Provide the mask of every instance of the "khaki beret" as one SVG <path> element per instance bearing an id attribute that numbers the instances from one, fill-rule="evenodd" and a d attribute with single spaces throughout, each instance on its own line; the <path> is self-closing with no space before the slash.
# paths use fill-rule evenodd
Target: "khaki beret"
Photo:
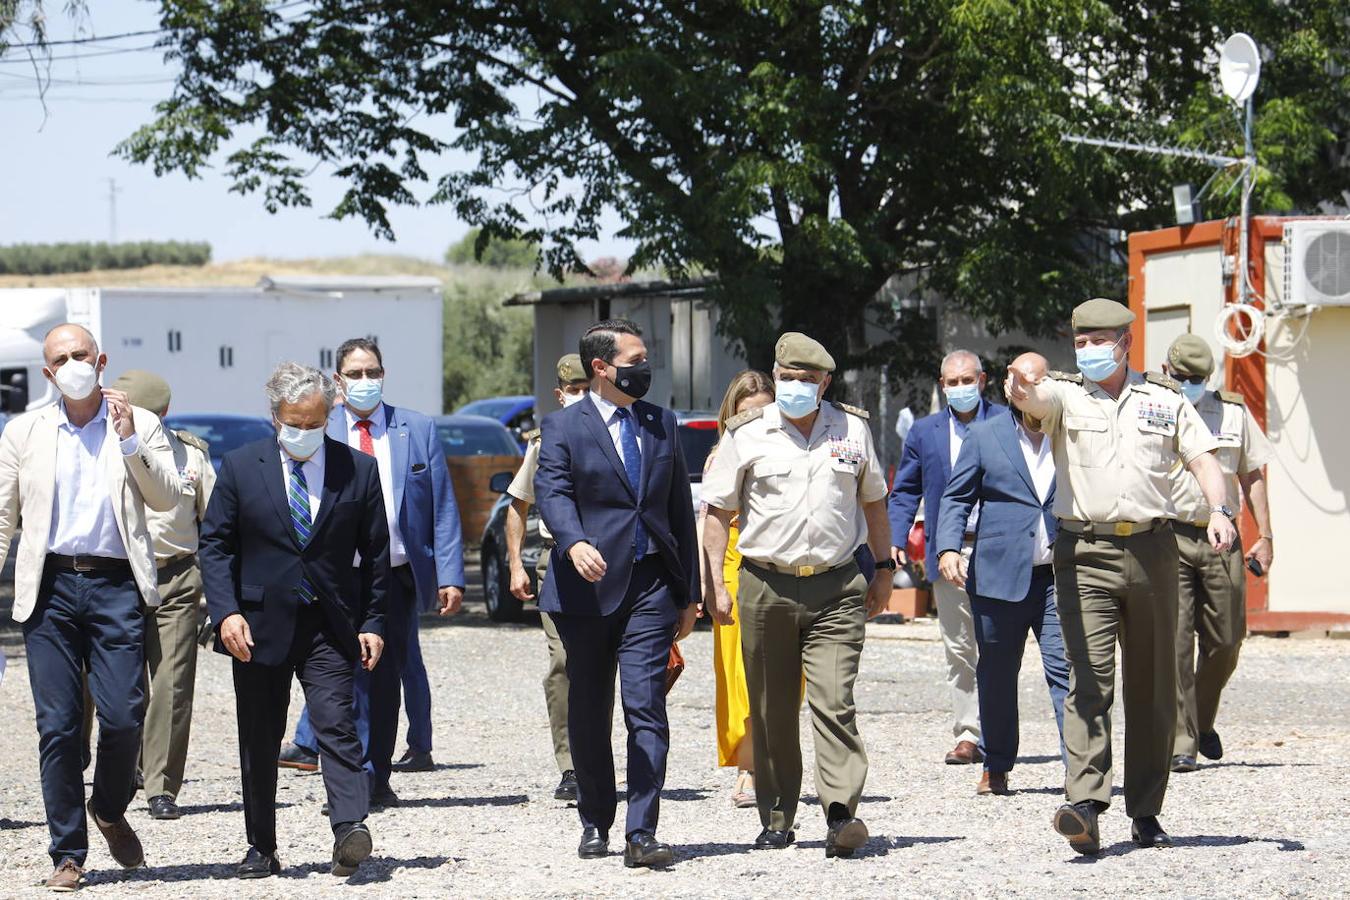
<path id="1" fill-rule="evenodd" d="M 806 369 L 833 372 L 835 368 L 835 362 L 833 358 L 820 343 L 804 334 L 796 332 L 790 332 L 782 334 L 775 345 L 775 360 L 780 367 L 790 369 Z"/>
<path id="2" fill-rule="evenodd" d="M 1177 338 L 1170 346 L 1167 353 L 1167 361 L 1173 373 L 1184 377 L 1209 376 L 1214 370 L 1214 358 L 1210 348 L 1205 340 L 1193 334 L 1186 334 Z"/>
<path id="3" fill-rule="evenodd" d="M 126 393 L 131 404 L 148 410 L 162 416 L 169 406 L 171 395 L 169 384 L 159 376 L 144 370 L 129 370 L 122 373 L 111 387 Z"/>
<path id="4" fill-rule="evenodd" d="M 1128 327 L 1135 319 L 1134 313 L 1125 305 L 1109 299 L 1095 298 L 1078 305 L 1073 311 L 1071 321 L 1072 329 L 1076 332 L 1082 332 L 1106 329 L 1120 329 Z"/>
<path id="5" fill-rule="evenodd" d="M 558 380 L 565 383 L 570 383 L 590 380 L 578 353 L 571 353 L 563 356 L 559 359 L 556 368 Z"/>

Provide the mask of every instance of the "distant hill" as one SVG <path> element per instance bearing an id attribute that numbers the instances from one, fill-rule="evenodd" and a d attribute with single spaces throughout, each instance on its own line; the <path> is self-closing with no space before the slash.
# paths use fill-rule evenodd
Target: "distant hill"
<path id="1" fill-rule="evenodd" d="M 199 266 L 153 266 L 137 269 L 108 270 L 48 275 L 0 275 L 0 288 L 39 287 L 84 287 L 253 286 L 264 275 L 427 275 L 441 278 L 447 285 L 468 280 L 479 281 L 484 273 L 479 266 L 453 266 L 407 256 L 368 254 L 358 256 L 304 259 L 251 258 Z M 533 272 L 522 269 L 511 273 L 524 285 L 533 284 Z M 496 272 L 490 280 L 499 281 L 504 273 Z"/>

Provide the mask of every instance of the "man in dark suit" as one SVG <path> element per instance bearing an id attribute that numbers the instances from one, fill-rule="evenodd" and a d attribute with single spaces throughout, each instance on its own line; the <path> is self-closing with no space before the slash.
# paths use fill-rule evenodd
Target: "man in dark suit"
<path id="1" fill-rule="evenodd" d="M 1055 490 L 1055 465 L 1048 438 L 1023 426 L 1019 410 L 1010 415 L 995 416 L 973 426 L 962 447 L 941 502 L 938 530 L 933 539 L 942 577 L 969 593 L 979 653 L 976 674 L 985 768 L 976 793 L 1002 795 L 1009 793 L 1007 776 L 1016 759 L 1018 744 L 1018 677 L 1028 629 L 1036 636 L 1063 748 L 1063 704 L 1068 691 L 1068 669 L 1055 600 L 1052 548 L 1058 525 L 1052 512 Z M 980 511 L 973 551 L 968 560 L 963 552 L 964 524 L 978 503 Z M 1027 352 L 1011 364 L 1043 378 L 1047 367 L 1043 356 Z"/>
<path id="2" fill-rule="evenodd" d="M 535 494 L 542 519 L 556 540 L 538 605 L 552 616 L 566 650 L 570 685 L 568 727 L 578 786 L 578 810 L 584 830 L 578 852 L 583 859 L 605 857 L 617 803 L 610 727 L 615 671 L 619 670 L 628 746 L 625 866 L 662 866 L 673 862 L 672 849 L 654 838 L 670 740 L 665 699 L 666 666 L 672 643 L 691 631 L 700 594 L 697 558 L 698 546 L 687 470 L 673 413 L 641 400 L 650 386 L 651 370 L 639 328 L 627 320 L 607 320 L 591 327 L 580 340 L 580 356 L 592 378 L 589 398 L 545 417 Z"/>
<path id="3" fill-rule="evenodd" d="M 901 462 L 895 475 L 889 505 L 893 539 L 902 545 L 914 522 L 920 501 L 924 507 L 926 543 L 925 574 L 932 583 L 948 668 L 948 681 L 954 713 L 953 735 L 957 744 L 945 755 L 946 764 L 968 764 L 979 762 L 980 725 L 975 680 L 977 653 L 970 602 L 966 592 L 939 576 L 934 539 L 941 526 L 940 500 L 950 478 L 954 462 L 972 424 L 994 415 L 1007 415 L 1006 407 L 991 405 L 981 398 L 987 381 L 979 358 L 968 350 L 954 350 L 943 359 L 938 380 L 948 407 L 915 422 L 905 440 Z M 972 520 L 959 522 L 968 549 L 976 523 Z M 905 563 L 903 546 L 893 546 L 892 553 L 897 563 Z"/>
<path id="4" fill-rule="evenodd" d="M 242 879 L 278 874 L 275 819 L 276 762 L 285 728 L 292 674 L 301 681 L 318 743 L 335 841 L 331 873 L 345 878 L 371 853 L 372 838 L 365 824 L 370 793 L 352 710 L 354 662 L 373 670 L 382 652 L 383 609 L 389 574 L 389 536 L 376 460 L 323 435 L 337 390 L 318 369 L 283 362 L 265 385 L 278 435 L 240 448 L 226 455 L 203 524 L 200 558 L 211 621 L 217 623 L 217 651 L 232 654 L 248 852 L 237 872 Z"/>

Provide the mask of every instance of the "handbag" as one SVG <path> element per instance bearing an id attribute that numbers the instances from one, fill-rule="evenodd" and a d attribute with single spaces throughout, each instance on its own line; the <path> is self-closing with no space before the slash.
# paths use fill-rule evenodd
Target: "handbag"
<path id="1" fill-rule="evenodd" d="M 673 643 L 671 649 L 666 668 L 665 690 L 667 695 L 685 669 L 685 661 L 677 643 Z"/>

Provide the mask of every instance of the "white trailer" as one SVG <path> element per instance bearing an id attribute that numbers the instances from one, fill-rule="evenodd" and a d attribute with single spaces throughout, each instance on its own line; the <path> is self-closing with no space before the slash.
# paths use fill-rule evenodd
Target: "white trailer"
<path id="1" fill-rule="evenodd" d="M 391 402 L 436 415 L 442 411 L 442 294 L 439 280 L 431 277 L 265 277 L 254 288 L 56 288 L 0 290 L 0 388 L 4 388 L 3 408 L 11 414 L 56 402 L 56 389 L 43 377 L 42 338 L 51 327 L 68 321 L 86 326 L 109 358 L 104 383 L 109 385 L 123 370 L 146 369 L 164 377 L 173 390 L 173 412 L 267 415 L 261 387 L 274 365 L 290 359 L 333 373 L 338 344 L 354 336 L 368 336 L 379 344 L 391 371 L 386 393 Z M 21 408 L 12 401 L 23 398 L 13 389 L 26 383 L 27 397 Z"/>

